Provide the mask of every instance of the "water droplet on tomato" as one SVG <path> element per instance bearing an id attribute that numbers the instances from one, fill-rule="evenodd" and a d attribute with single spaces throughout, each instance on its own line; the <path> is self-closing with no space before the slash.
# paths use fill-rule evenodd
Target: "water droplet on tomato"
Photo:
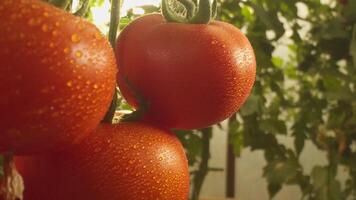
<path id="1" fill-rule="evenodd" d="M 53 36 L 57 36 L 58 35 L 58 31 L 57 30 L 53 30 L 52 33 Z"/>
<path id="2" fill-rule="evenodd" d="M 47 24 L 43 24 L 41 28 L 43 32 L 48 32 L 48 30 L 49 28 Z"/>
<path id="3" fill-rule="evenodd" d="M 101 39 L 101 35 L 99 33 L 95 33 L 95 37 L 97 40 Z"/>
<path id="4" fill-rule="evenodd" d="M 79 58 L 83 57 L 82 56 L 82 52 L 78 50 L 78 51 L 75 52 L 75 56 Z"/>
<path id="5" fill-rule="evenodd" d="M 66 48 L 63 50 L 65 54 L 68 54 L 70 50 L 69 48 Z"/>
<path id="6" fill-rule="evenodd" d="M 29 18 L 28 25 L 33 26 L 35 25 L 36 21 L 34 18 L 31 18 L 30 20 Z"/>
<path id="7" fill-rule="evenodd" d="M 75 43 L 78 43 L 80 40 L 80 36 L 77 34 L 73 34 L 71 37 L 71 41 Z"/>
<path id="8" fill-rule="evenodd" d="M 72 87 L 73 86 L 73 82 L 72 81 L 69 81 L 65 84 L 69 87 Z"/>

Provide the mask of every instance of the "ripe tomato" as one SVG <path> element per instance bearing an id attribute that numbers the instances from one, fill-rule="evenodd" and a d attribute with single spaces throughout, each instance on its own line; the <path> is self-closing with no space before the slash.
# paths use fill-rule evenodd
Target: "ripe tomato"
<path id="1" fill-rule="evenodd" d="M 115 87 L 117 67 L 114 53 L 106 39 L 95 26 L 81 19 L 49 5 L 38 0 L 0 0 L 0 7 L 0 73 L 0 152 L 12 151 L 18 154 L 24 154 L 52 149 L 58 149 L 78 142 L 95 129 L 107 110 L 111 101 Z"/>
<path id="2" fill-rule="evenodd" d="M 68 151 L 45 156 L 29 157 L 20 157 L 16 158 L 17 167 L 24 178 L 26 187 L 24 199 L 29 200 L 126 200 L 188 200 L 189 176 L 188 166 L 184 151 L 178 139 L 172 133 L 141 123 L 123 123 L 116 125 L 100 125 L 96 131 L 82 143 Z"/>
<path id="3" fill-rule="evenodd" d="M 226 119 L 238 110 L 249 94 L 255 79 L 255 58 L 253 50 L 248 40 L 237 28 L 224 22 L 214 21 L 208 24 L 186 24 L 166 22 L 160 14 L 150 14 L 137 19 L 127 26 L 120 35 L 117 44 L 117 55 L 119 69 L 118 78 L 119 87 L 127 101 L 135 108 L 140 106 L 137 96 L 141 96 L 148 106 L 145 119 L 163 126 L 171 128 L 188 129 L 206 127 Z"/>

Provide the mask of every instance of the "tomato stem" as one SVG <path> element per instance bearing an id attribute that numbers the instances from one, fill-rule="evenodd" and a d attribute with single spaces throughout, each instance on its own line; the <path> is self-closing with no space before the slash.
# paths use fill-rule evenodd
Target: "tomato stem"
<path id="1" fill-rule="evenodd" d="M 123 0 L 112 0 L 111 3 L 111 14 L 110 21 L 109 36 L 109 40 L 113 48 L 115 49 L 116 43 L 117 34 L 119 30 L 120 15 L 121 1 Z"/>
<path id="2" fill-rule="evenodd" d="M 90 7 L 89 0 L 84 0 L 84 1 L 81 6 L 74 14 L 74 15 L 82 17 L 86 15 L 88 12 Z"/>
<path id="3" fill-rule="evenodd" d="M 217 0 L 199 0 L 196 9 L 195 3 L 191 0 L 176 0 L 177 4 L 169 3 L 173 0 L 162 0 L 162 13 L 165 18 L 168 22 L 186 23 L 197 24 L 208 24 L 211 20 L 215 18 L 217 11 Z M 186 11 L 186 15 L 182 15 L 182 12 L 179 12 L 179 6 L 183 6 Z"/>
<path id="4" fill-rule="evenodd" d="M 111 45 L 115 51 L 117 34 L 119 30 L 120 16 L 120 11 L 123 0 L 112 0 L 111 3 L 111 12 L 110 23 L 109 34 L 108 38 Z M 118 103 L 118 98 L 119 92 L 117 88 L 115 88 L 114 96 L 109 109 L 105 116 L 103 120 L 103 122 L 112 123 L 115 116 L 116 111 L 119 101 Z"/>
<path id="5" fill-rule="evenodd" d="M 208 174 L 209 170 L 210 150 L 210 141 L 212 137 L 212 128 L 210 127 L 200 130 L 200 131 L 202 135 L 202 139 L 201 158 L 201 162 L 200 162 L 198 170 L 195 172 L 192 183 L 193 183 L 192 187 L 191 196 L 190 200 L 198 200 L 200 195 L 201 190 L 205 179 Z"/>
<path id="6" fill-rule="evenodd" d="M 4 155 L 3 168 L 4 172 L 4 176 L 0 182 L 1 187 L 0 194 L 4 200 L 22 200 L 23 198 L 24 184 L 23 180 L 21 176 L 17 171 L 14 162 L 13 158 L 13 154 L 9 153 L 8 153 Z"/>

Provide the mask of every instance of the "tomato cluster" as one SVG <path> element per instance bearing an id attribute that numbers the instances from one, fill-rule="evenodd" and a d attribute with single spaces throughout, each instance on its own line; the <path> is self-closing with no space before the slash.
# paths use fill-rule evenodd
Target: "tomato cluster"
<path id="1" fill-rule="evenodd" d="M 226 119 L 238 110 L 249 94 L 255 79 L 255 57 L 249 41 L 237 28 L 224 22 L 212 21 L 204 25 L 199 18 L 192 18 L 191 23 L 180 23 L 172 21 L 173 15 L 152 14 L 141 17 L 129 24 L 122 32 L 117 40 L 116 55 L 107 40 L 93 24 L 39 0 L 1 0 L 0 5 L 0 92 L 0 153 L 10 153 L 16 155 L 16 164 L 25 181 L 24 200 L 75 200 L 79 199 L 94 200 L 153 200 L 187 200 L 189 191 L 189 174 L 187 161 L 183 147 L 170 129 L 193 129 L 207 127 Z M 113 99 L 116 83 L 129 104 L 143 114 L 134 122 L 121 122 L 115 125 L 101 122 Z"/>

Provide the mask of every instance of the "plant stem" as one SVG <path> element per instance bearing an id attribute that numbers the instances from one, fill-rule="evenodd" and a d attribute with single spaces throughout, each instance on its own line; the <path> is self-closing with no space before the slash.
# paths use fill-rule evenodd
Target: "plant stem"
<path id="1" fill-rule="evenodd" d="M 111 14 L 110 21 L 109 34 L 108 38 L 111 45 L 115 51 L 117 34 L 119 30 L 120 14 L 121 4 L 123 0 L 111 0 Z M 115 87 L 115 91 L 111 105 L 109 109 L 104 118 L 103 122 L 105 122 L 112 123 L 113 119 L 114 118 L 118 103 L 118 91 Z"/>
<path id="2" fill-rule="evenodd" d="M 69 6 L 70 0 L 50 0 L 49 3 L 59 8 L 63 9 L 67 8 L 68 4 Z"/>
<path id="3" fill-rule="evenodd" d="M 74 15 L 84 17 L 88 12 L 90 7 L 89 0 L 84 0 L 81 6 L 74 14 Z"/>
<path id="4" fill-rule="evenodd" d="M 111 16 L 110 21 L 109 36 L 109 40 L 113 48 L 115 49 L 116 44 L 116 40 L 117 34 L 119 30 L 120 15 L 121 1 L 122 0 L 112 0 L 111 3 Z"/>
<path id="5" fill-rule="evenodd" d="M 4 172 L 4 176 L 2 180 L 0 180 L 1 189 L 0 192 L 1 197 L 5 200 L 22 200 L 23 198 L 24 185 L 23 180 L 21 176 L 17 171 L 14 163 L 13 156 L 13 155 L 9 153 L 4 155 L 3 168 Z"/>
<path id="6" fill-rule="evenodd" d="M 208 164 L 210 157 L 210 140 L 212 136 L 212 127 L 201 130 L 202 134 L 202 145 L 203 143 L 201 154 L 201 159 L 202 159 L 200 163 L 199 168 L 195 174 L 192 183 L 193 184 L 191 196 L 191 200 L 198 200 L 199 198 L 203 183 L 209 171 Z"/>

